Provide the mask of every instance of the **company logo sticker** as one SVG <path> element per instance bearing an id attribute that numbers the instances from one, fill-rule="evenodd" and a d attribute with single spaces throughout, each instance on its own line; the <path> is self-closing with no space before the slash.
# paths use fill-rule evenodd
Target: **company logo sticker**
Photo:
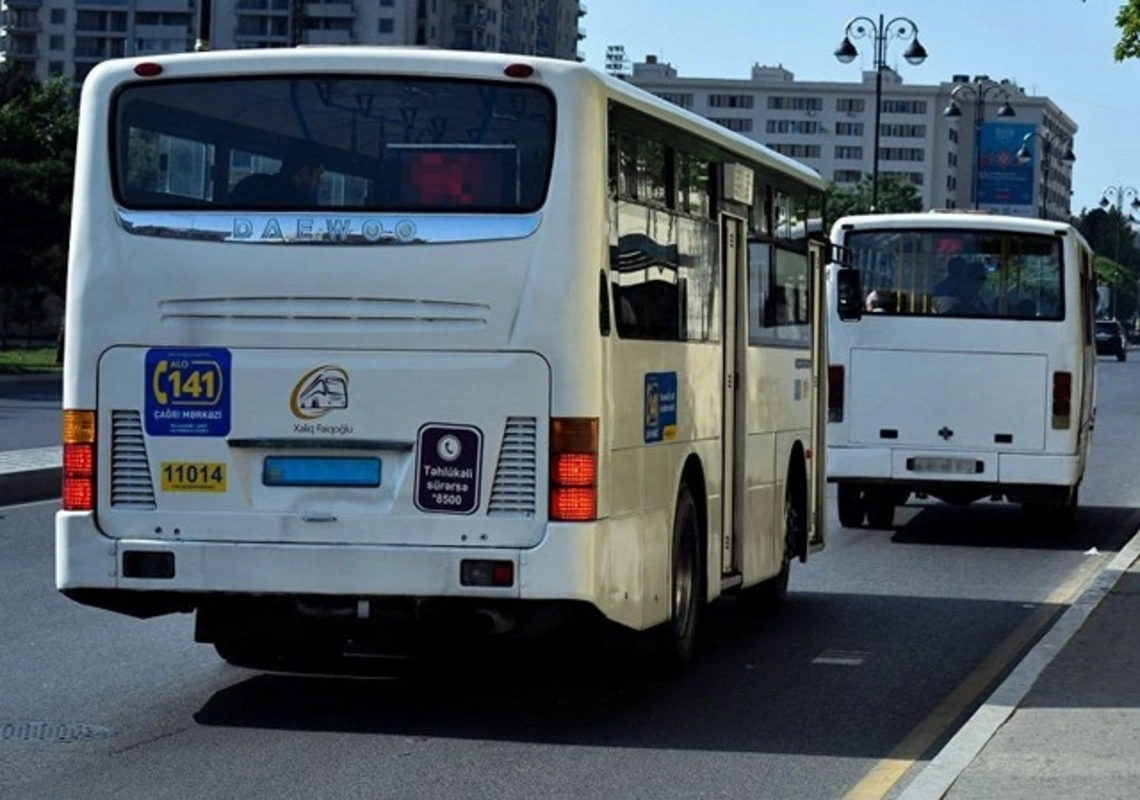
<path id="1" fill-rule="evenodd" d="M 349 405 L 349 377 L 345 369 L 332 365 L 323 365 L 304 374 L 296 383 L 290 395 L 289 401 L 290 411 L 295 417 L 305 420 L 317 419 L 323 417 L 332 411 L 347 409 Z"/>

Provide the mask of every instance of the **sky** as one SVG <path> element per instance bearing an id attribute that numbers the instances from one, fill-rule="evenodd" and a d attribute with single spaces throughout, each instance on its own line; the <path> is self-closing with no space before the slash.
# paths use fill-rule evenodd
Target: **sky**
<path id="1" fill-rule="evenodd" d="M 936 84 L 960 73 L 1013 79 L 1030 94 L 1047 96 L 1078 124 L 1074 150 L 1072 213 L 1097 205 L 1108 187 L 1140 187 L 1140 59 L 1116 63 L 1111 53 L 1118 38 L 1113 18 L 1122 0 L 922 0 L 871 3 L 834 0 L 584 0 L 589 12 L 580 22 L 587 36 L 580 46 L 589 65 L 604 70 L 606 46 L 622 44 L 631 63 L 652 54 L 672 64 L 681 77 L 749 78 L 752 64 L 782 65 L 803 80 L 859 82 L 861 69 L 873 69 L 871 41 L 855 40 L 861 55 L 851 64 L 841 65 L 832 55 L 853 15 L 912 18 L 929 57 L 921 66 L 911 66 L 901 57 L 907 43 L 895 41 L 889 45 L 887 62 L 898 70 L 907 84 Z"/>

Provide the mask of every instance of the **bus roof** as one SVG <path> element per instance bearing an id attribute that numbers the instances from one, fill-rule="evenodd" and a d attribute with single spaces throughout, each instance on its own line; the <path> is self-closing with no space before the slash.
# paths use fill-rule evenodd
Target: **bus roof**
<path id="1" fill-rule="evenodd" d="M 501 78 L 506 65 L 524 62 L 534 67 L 540 79 L 544 74 L 564 79 L 595 81 L 605 88 L 608 94 L 660 119 L 666 120 L 731 152 L 754 161 L 791 179 L 823 191 L 825 184 L 816 171 L 757 142 L 666 101 L 636 86 L 575 61 L 523 55 L 450 50 L 432 47 L 365 45 L 308 45 L 294 48 L 274 48 L 178 53 L 111 59 L 99 63 L 84 82 L 94 90 L 110 91 L 119 82 L 139 80 L 133 69 L 142 62 L 162 65 L 164 77 L 204 77 L 225 74 L 264 75 L 277 72 L 335 71 L 354 72 L 383 60 L 390 69 L 459 77 Z"/>
<path id="2" fill-rule="evenodd" d="M 849 215 L 837 219 L 833 226 L 833 235 L 843 229 L 872 228 L 938 228 L 942 229 L 965 228 L 973 229 L 984 228 L 1042 234 L 1067 233 L 1078 233 L 1070 222 L 995 214 L 970 210 L 940 211 L 934 212 L 921 212 Z"/>

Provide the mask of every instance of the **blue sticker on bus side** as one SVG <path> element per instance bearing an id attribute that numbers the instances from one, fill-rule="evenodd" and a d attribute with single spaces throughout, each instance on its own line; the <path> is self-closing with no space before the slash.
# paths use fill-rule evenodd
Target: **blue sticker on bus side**
<path id="1" fill-rule="evenodd" d="M 677 376 L 675 372 L 661 372 L 645 374 L 644 409 L 644 441 L 648 443 L 673 440 L 676 436 L 677 414 Z"/>
<path id="2" fill-rule="evenodd" d="M 226 348 L 156 349 L 147 350 L 145 361 L 145 429 L 149 436 L 222 437 L 229 434 L 231 426 L 231 352 Z"/>

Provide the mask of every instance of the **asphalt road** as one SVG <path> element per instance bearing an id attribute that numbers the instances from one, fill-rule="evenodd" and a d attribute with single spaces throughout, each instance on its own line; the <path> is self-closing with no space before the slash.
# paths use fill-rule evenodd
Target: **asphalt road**
<path id="1" fill-rule="evenodd" d="M 0 451 L 5 451 L 54 446 L 60 443 L 61 407 L 61 378 L 57 376 L 12 376 L 0 375 Z"/>
<path id="2" fill-rule="evenodd" d="M 891 754 L 906 763 L 947 738 L 1032 640 L 1016 637 L 1060 609 L 1042 605 L 1063 586 L 1074 586 L 1109 559 L 1139 525 L 1140 363 L 1101 359 L 1100 415 L 1093 458 L 1083 491 L 1078 533 L 1064 545 L 1047 544 L 1026 528 L 1018 510 L 994 505 L 960 509 L 915 505 L 901 513 L 897 531 L 842 530 L 834 520 L 827 551 L 794 570 L 790 602 L 781 617 L 746 623 L 727 605 L 712 612 L 710 650 L 692 674 L 673 683 L 647 680 L 604 659 L 582 660 L 566 644 L 498 658 L 376 667 L 359 677 L 265 675 L 223 665 L 208 646 L 193 644 L 190 617 L 137 621 L 74 605 L 54 592 L 52 578 L 51 503 L 0 511 L 0 796 L 16 798 L 299 797 L 614 797 L 631 798 L 704 797 L 825 798 L 842 796 Z M 62 729 L 79 741 L 59 742 Z M 45 734 L 40 722 L 57 723 Z"/>

